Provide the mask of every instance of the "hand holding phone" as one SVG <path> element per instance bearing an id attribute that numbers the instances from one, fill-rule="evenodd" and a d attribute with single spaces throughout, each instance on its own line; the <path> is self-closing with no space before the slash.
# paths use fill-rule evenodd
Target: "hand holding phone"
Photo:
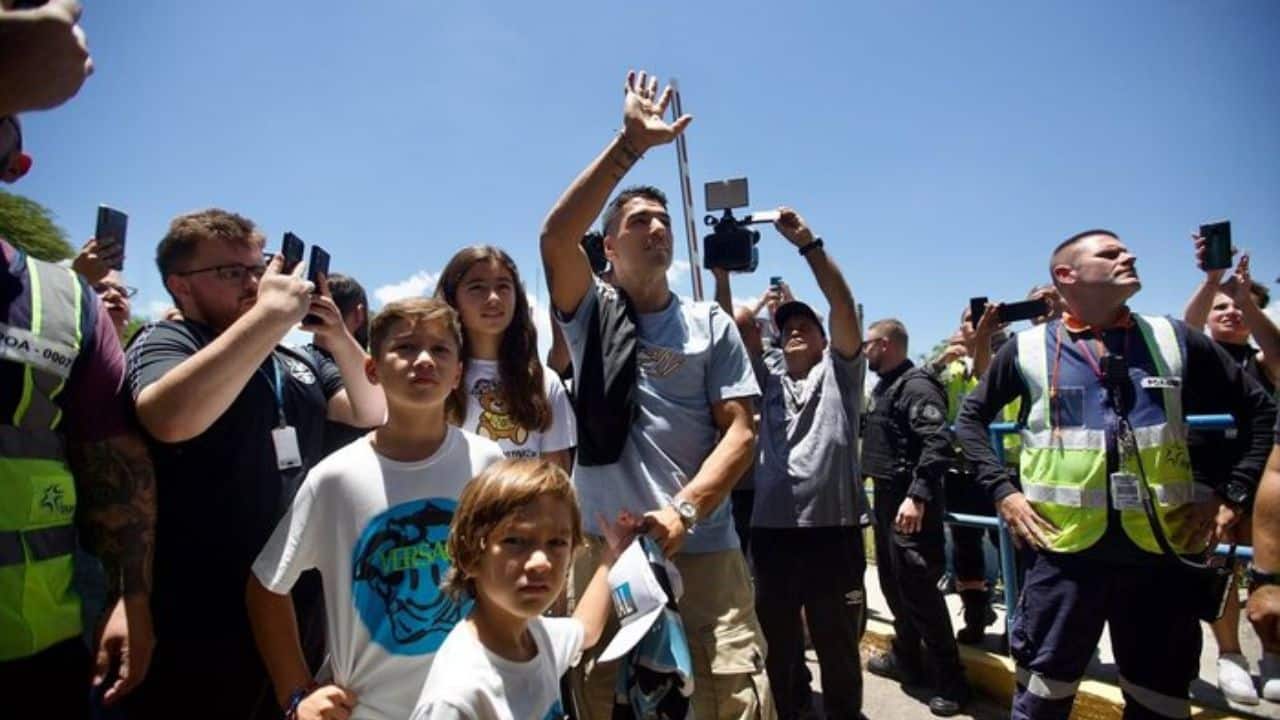
<path id="1" fill-rule="evenodd" d="M 970 319 L 969 319 L 971 327 L 976 329 L 977 325 L 981 318 L 989 301 L 984 295 L 979 297 L 972 297 L 969 302 Z"/>
<path id="2" fill-rule="evenodd" d="M 298 236 L 291 232 L 286 232 L 283 237 L 281 254 L 284 262 L 281 272 L 285 274 L 291 274 L 297 266 L 302 260 L 304 248 L 304 243 Z"/>
<path id="3" fill-rule="evenodd" d="M 126 239 L 128 217 L 126 213 L 105 205 L 99 205 L 97 213 L 97 220 L 94 238 L 100 251 L 111 247 L 113 260 L 108 267 L 119 271 L 123 269 L 125 239 Z"/>
<path id="4" fill-rule="evenodd" d="M 308 279 L 315 286 L 315 294 L 328 296 L 326 279 L 329 273 L 330 256 L 321 246 L 312 245 L 308 266 Z M 308 314 L 302 321 L 302 325 L 312 325 L 321 323 L 322 319 L 313 314 Z"/>
<path id="5" fill-rule="evenodd" d="M 1201 257 L 1201 266 L 1206 272 L 1210 271 L 1230 269 L 1232 262 L 1231 228 L 1229 220 L 1206 224 L 1202 224 L 1198 230 L 1203 243 L 1203 253 Z"/>

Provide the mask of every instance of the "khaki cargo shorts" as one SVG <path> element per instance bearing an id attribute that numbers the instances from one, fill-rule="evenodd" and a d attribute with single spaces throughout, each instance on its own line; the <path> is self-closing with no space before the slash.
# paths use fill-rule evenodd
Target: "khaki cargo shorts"
<path id="1" fill-rule="evenodd" d="M 742 553 L 736 549 L 717 552 L 677 555 L 673 560 L 683 579 L 684 594 L 678 603 L 690 645 L 694 668 L 694 716 L 699 720 L 759 719 L 772 720 L 777 717 L 763 664 L 767 647 L 754 610 L 754 592 Z M 618 663 L 626 659 L 597 664 L 596 656 L 603 651 L 619 627 L 612 615 L 599 642 L 592 651 L 586 652 L 574 675 L 574 689 L 581 720 L 607 720 L 611 719 Z M 575 598 L 582 593 L 598 567 L 603 538 L 588 535 L 586 546 L 575 559 L 570 583 Z"/>

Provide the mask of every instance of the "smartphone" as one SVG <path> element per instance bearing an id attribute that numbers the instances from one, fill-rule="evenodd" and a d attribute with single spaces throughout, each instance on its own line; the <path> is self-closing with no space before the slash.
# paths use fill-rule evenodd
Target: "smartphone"
<path id="1" fill-rule="evenodd" d="M 319 280 L 321 276 L 327 276 L 329 273 L 330 255 L 320 246 L 312 245 L 308 266 L 308 279 L 319 287 Z"/>
<path id="2" fill-rule="evenodd" d="M 1229 269 L 1232 265 L 1231 229 L 1229 220 L 1200 225 L 1199 233 L 1205 240 L 1204 270 L 1210 270 Z"/>
<path id="3" fill-rule="evenodd" d="M 304 245 L 303 241 L 297 236 L 291 232 L 286 232 L 284 235 L 281 253 L 284 260 L 284 265 L 281 272 L 287 273 L 291 273 L 302 260 Z"/>
<path id="4" fill-rule="evenodd" d="M 123 270 L 123 248 L 126 238 L 128 215 L 123 212 L 105 205 L 99 205 L 97 213 L 97 220 L 95 234 L 95 238 L 100 246 L 108 246 L 119 245 L 121 250 L 120 258 L 112 267 L 116 270 Z"/>
<path id="5" fill-rule="evenodd" d="M 1034 299 L 1000 305 L 999 309 L 998 318 L 1001 323 L 1015 322 L 1021 320 L 1029 320 L 1049 314 L 1049 306 L 1047 301 L 1043 299 Z"/>
<path id="6" fill-rule="evenodd" d="M 770 279 L 770 287 L 776 288 L 781 286 L 783 279 L 781 276 L 772 276 Z"/>
<path id="7" fill-rule="evenodd" d="M 307 273 L 308 278 L 316 287 L 315 293 L 319 293 L 320 278 L 329 274 L 330 255 L 320 246 L 312 245 L 310 254 Z M 307 314 L 302 321 L 302 325 L 312 325 L 321 323 L 320 318 L 313 314 Z"/>
<path id="8" fill-rule="evenodd" d="M 988 298 L 984 296 L 982 297 L 974 297 L 969 300 L 970 318 L 971 327 L 976 327 L 983 314 L 988 303 Z"/>

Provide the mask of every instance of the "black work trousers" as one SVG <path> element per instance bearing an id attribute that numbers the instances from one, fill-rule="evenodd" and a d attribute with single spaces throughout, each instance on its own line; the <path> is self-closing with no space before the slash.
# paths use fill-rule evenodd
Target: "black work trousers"
<path id="1" fill-rule="evenodd" d="M 90 683 L 92 668 L 89 652 L 79 634 L 28 657 L 0 662 L 0 717 L 5 718 L 51 718 L 73 720 L 90 718 Z"/>
<path id="2" fill-rule="evenodd" d="M 894 530 L 893 521 L 904 496 L 893 492 L 884 481 L 876 481 L 876 506 L 875 543 L 877 570 L 881 590 L 893 615 L 895 634 L 893 645 L 894 654 L 905 666 L 924 668 L 922 645 L 937 675 L 937 689 L 943 690 L 950 684 L 963 681 L 963 670 L 947 607 L 937 584 L 945 569 L 944 546 L 940 508 L 933 502 L 926 505 L 924 525 L 918 533 L 905 535 Z"/>
<path id="3" fill-rule="evenodd" d="M 960 581 L 986 580 L 985 553 L 982 542 L 984 532 L 988 535 L 992 544 L 999 548 L 999 539 L 997 530 L 951 524 L 950 529 L 954 551 L 955 578 Z M 995 509 L 987 493 L 979 486 L 971 475 L 964 473 L 948 473 L 945 480 L 946 510 L 950 512 L 984 516 L 995 516 Z"/>
<path id="4" fill-rule="evenodd" d="M 805 683 L 803 648 L 802 606 L 821 671 L 825 717 L 858 719 L 861 711 L 863 686 L 858 646 L 865 626 L 865 594 L 863 578 L 866 566 L 861 527 L 823 527 L 778 529 L 753 528 L 751 546 L 756 572 L 756 611 L 769 648 L 765 663 L 779 716 L 783 720 L 800 717 L 809 696 Z"/>

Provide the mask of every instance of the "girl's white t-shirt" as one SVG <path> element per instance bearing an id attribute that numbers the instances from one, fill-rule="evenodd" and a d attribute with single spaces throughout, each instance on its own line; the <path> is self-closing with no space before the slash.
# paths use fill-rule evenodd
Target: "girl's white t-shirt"
<path id="1" fill-rule="evenodd" d="M 527 429 L 521 426 L 509 415 L 503 399 L 497 361 L 471 359 L 466 362 L 467 369 L 464 381 L 468 399 L 466 414 L 462 427 L 469 432 L 491 439 L 499 444 L 507 458 L 532 458 L 547 453 L 576 447 L 576 425 L 573 409 L 560 377 L 550 368 L 543 366 L 544 389 L 550 405 L 552 416 L 551 425 L 545 432 Z"/>
<path id="2" fill-rule="evenodd" d="M 413 713 L 412 720 L 557 720 L 565 715 L 560 695 L 560 678 L 580 658 L 585 630 L 581 622 L 573 618 L 537 618 L 529 620 L 528 629 L 537 647 L 537 655 L 529 661 L 512 661 L 494 654 L 482 646 L 471 623 L 458 623 L 438 651 Z"/>

